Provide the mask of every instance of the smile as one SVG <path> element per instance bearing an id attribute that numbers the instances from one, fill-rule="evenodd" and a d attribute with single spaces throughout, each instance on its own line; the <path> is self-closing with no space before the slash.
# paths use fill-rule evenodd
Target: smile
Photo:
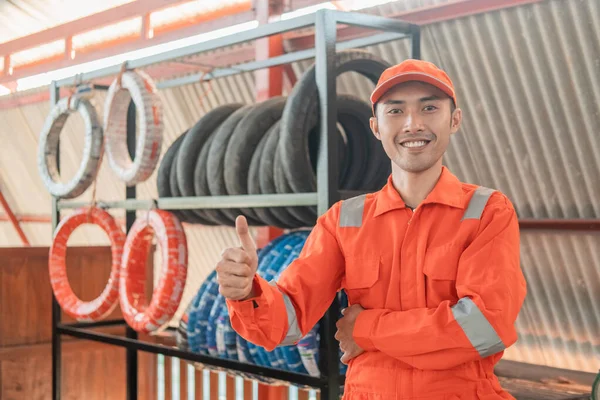
<path id="1" fill-rule="evenodd" d="M 406 147 L 404 148 L 419 149 L 425 147 L 426 145 L 430 143 L 430 141 L 426 140 L 417 140 L 413 141 L 408 141 L 401 143 L 401 146 Z"/>

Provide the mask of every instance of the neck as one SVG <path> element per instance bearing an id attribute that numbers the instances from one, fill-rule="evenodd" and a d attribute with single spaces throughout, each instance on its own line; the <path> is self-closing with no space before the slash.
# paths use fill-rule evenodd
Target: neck
<path id="1" fill-rule="evenodd" d="M 393 185 L 400 195 L 404 202 L 408 207 L 415 208 L 422 202 L 433 189 L 438 181 L 442 171 L 442 163 L 440 161 L 427 170 L 415 173 L 403 170 L 392 162 L 392 177 Z"/>

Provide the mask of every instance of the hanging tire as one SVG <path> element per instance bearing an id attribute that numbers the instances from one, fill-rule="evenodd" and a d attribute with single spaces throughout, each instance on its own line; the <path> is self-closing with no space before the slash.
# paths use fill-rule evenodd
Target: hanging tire
<path id="1" fill-rule="evenodd" d="M 151 210 L 146 217 L 141 217 L 136 220 L 130 230 L 124 247 L 119 288 L 119 296 L 122 313 L 128 325 L 137 332 L 148 333 L 155 331 L 171 320 L 177 310 L 184 290 L 187 274 L 188 252 L 185 233 L 181 224 L 173 214 L 163 210 Z M 162 252 L 162 262 L 161 275 L 152 295 L 150 303 L 146 304 L 145 288 L 147 260 L 152 241 L 152 231 L 157 238 Z"/>
<path id="2" fill-rule="evenodd" d="M 300 193 L 305 192 L 314 192 L 316 188 L 316 179 L 312 170 L 308 153 L 308 135 L 312 127 L 317 125 L 319 118 L 319 106 L 318 91 L 316 83 L 315 67 L 313 64 L 304 74 L 296 84 L 288 98 L 282 117 L 281 128 L 281 135 L 279 146 L 280 157 L 286 178 L 294 192 Z M 365 76 L 375 83 L 381 74 L 390 64 L 366 51 L 356 50 L 338 52 L 335 57 L 335 66 L 336 76 L 349 71 L 355 71 Z"/>
<path id="3" fill-rule="evenodd" d="M 40 133 L 37 162 L 41 179 L 50 194 L 56 197 L 69 199 L 74 198 L 82 194 L 96 178 L 103 155 L 103 131 L 94 106 L 86 98 L 75 96 L 61 99 L 51 110 Z M 66 183 L 62 183 L 57 164 L 59 136 L 69 115 L 77 111 L 82 116 L 85 126 L 84 146 L 82 156 L 82 161 L 75 175 Z"/>
<path id="4" fill-rule="evenodd" d="M 49 270 L 51 287 L 58 303 L 66 314 L 79 321 L 98 321 L 107 317 L 115 308 L 118 303 L 118 297 L 121 261 L 125 240 L 125 234 L 111 215 L 107 212 L 98 208 L 78 209 L 72 214 L 60 221 L 55 232 L 49 255 Z M 109 237 L 111 244 L 112 265 L 107 285 L 98 297 L 90 301 L 83 301 L 75 295 L 69 283 L 66 268 L 66 259 L 67 243 L 70 236 L 75 229 L 86 223 L 94 224 L 100 227 Z"/>
<path id="5" fill-rule="evenodd" d="M 110 167 L 121 180 L 125 182 L 127 186 L 132 186 L 142 182 L 149 178 L 153 172 L 158 162 L 162 144 L 162 137 L 164 126 L 162 106 L 154 85 L 148 75 L 140 71 L 128 71 L 123 73 L 119 83 L 117 78 L 109 87 L 105 103 L 104 122 L 105 149 Z M 131 160 L 127 146 L 127 117 L 129 104 L 132 99 L 140 117 L 138 140 L 137 140 L 134 161 Z"/>

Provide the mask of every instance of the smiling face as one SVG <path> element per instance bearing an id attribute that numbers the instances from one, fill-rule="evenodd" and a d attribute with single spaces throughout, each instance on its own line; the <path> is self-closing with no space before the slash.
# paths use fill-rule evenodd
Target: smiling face
<path id="1" fill-rule="evenodd" d="M 376 112 L 376 117 L 371 118 L 371 128 L 376 137 L 380 140 L 387 155 L 400 169 L 412 173 L 419 173 L 427 170 L 441 163 L 451 136 L 458 130 L 461 120 L 461 110 L 453 107 L 452 100 L 441 90 L 431 85 L 420 82 L 407 82 L 395 86 L 383 95 L 377 103 Z"/>

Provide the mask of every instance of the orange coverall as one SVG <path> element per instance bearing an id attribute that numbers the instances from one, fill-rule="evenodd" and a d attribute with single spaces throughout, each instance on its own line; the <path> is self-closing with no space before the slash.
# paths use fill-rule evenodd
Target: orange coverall
<path id="1" fill-rule="evenodd" d="M 360 304 L 365 310 L 357 318 L 353 336 L 356 342 L 365 352 L 350 361 L 347 372 L 344 400 L 393 399 L 447 400 L 468 399 L 494 400 L 514 398 L 501 388 L 492 370 L 507 348 L 518 340 L 514 324 L 526 294 L 526 283 L 520 267 L 518 222 L 512 203 L 500 192 L 461 182 L 444 167 L 438 183 L 424 201 L 413 211 L 406 206 L 390 180 L 381 191 L 336 203 L 330 210 L 319 218 L 298 259 L 291 264 L 275 284 L 256 276 L 254 281 L 257 297 L 248 300 L 227 302 L 233 327 L 242 337 L 269 350 L 281 344 L 294 344 L 310 330 L 323 315 L 339 290 L 344 288 L 351 304 Z"/>

